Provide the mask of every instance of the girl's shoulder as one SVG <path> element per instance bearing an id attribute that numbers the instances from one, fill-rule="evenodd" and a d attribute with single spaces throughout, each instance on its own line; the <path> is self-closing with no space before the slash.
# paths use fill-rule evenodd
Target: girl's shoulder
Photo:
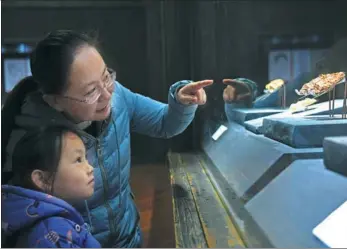
<path id="1" fill-rule="evenodd" d="M 96 240 L 90 233 L 87 224 L 80 225 L 70 220 L 63 217 L 54 217 L 56 216 L 43 219 L 35 224 L 28 232 L 24 239 L 25 244 L 29 247 L 46 247 L 79 247 L 83 248 L 88 247 L 94 247 L 92 248 L 100 247 L 100 244 Z"/>

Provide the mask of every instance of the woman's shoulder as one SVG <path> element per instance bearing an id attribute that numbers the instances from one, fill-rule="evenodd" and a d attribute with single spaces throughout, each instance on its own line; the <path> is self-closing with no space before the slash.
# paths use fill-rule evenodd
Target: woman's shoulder
<path id="1" fill-rule="evenodd" d="M 63 217 L 49 217 L 38 222 L 31 228 L 27 236 L 27 241 L 28 247 L 91 247 L 87 245 L 90 241 L 94 242 L 93 247 L 98 247 L 98 243 L 96 241 L 89 232 L 87 225 L 80 225 L 70 220 Z"/>

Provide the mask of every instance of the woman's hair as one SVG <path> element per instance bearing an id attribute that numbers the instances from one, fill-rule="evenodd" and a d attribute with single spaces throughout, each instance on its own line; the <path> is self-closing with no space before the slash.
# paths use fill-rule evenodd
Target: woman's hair
<path id="1" fill-rule="evenodd" d="M 67 88 L 67 81 L 70 71 L 70 67 L 79 49 L 84 46 L 89 46 L 96 47 L 96 43 L 95 39 L 86 34 L 73 31 L 59 30 L 49 34 L 48 36 L 39 42 L 31 55 L 30 62 L 32 76 L 38 84 L 41 91 L 46 94 L 61 94 Z"/>
<path id="2" fill-rule="evenodd" d="M 62 93 L 66 90 L 68 83 L 68 77 L 70 72 L 70 68 L 76 54 L 81 47 L 86 46 L 96 47 L 96 38 L 80 32 L 65 30 L 59 30 L 50 33 L 42 40 L 37 44 L 30 57 L 31 72 L 32 76 L 22 79 L 11 92 L 8 96 L 2 110 L 2 157 L 2 164 L 6 163 L 6 148 L 9 141 L 10 135 L 15 123 L 15 118 L 20 112 L 24 100 L 28 93 L 39 90 L 45 94 L 52 94 L 57 95 Z"/>
<path id="3" fill-rule="evenodd" d="M 46 172 L 44 181 L 52 186 L 52 188 L 44 191 L 49 193 L 53 193 L 53 185 L 56 171 L 57 172 L 62 153 L 63 145 L 63 137 L 68 132 L 75 132 L 65 127 L 53 126 L 55 127 L 48 127 L 30 131 L 21 138 L 15 147 L 12 157 L 12 167 L 14 178 L 13 184 L 25 188 L 37 190 L 37 188 L 33 183 L 31 179 L 31 175 L 34 170 L 41 170 Z"/>

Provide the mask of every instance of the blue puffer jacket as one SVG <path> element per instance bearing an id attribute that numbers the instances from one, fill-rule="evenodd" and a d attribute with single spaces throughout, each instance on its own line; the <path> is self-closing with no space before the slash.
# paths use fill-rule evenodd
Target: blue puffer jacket
<path id="1" fill-rule="evenodd" d="M 2 230 L 5 234 L 5 244 L 3 244 L 5 247 L 10 246 L 36 248 L 38 247 L 43 248 L 55 247 L 72 248 L 99 248 L 100 244 L 90 233 L 83 219 L 76 209 L 66 202 L 62 200 L 44 193 L 18 187 L 4 185 L 2 188 L 2 199 L 1 203 L 2 213 Z M 8 244 L 10 239 L 17 242 L 12 245 Z"/>
<path id="2" fill-rule="evenodd" d="M 129 183 L 130 171 L 130 132 L 136 132 L 154 137 L 169 138 L 184 131 L 194 118 L 197 105 L 183 106 L 175 100 L 176 90 L 191 81 L 182 81 L 171 86 L 169 93 L 168 104 L 164 104 L 132 92 L 117 82 L 112 98 L 112 113 L 110 119 L 101 125 L 99 137 L 95 137 L 85 132 L 72 123 L 61 114 L 46 104 L 39 93 L 35 93 L 28 96 L 22 108 L 21 115 L 16 118 L 17 127 L 12 133 L 10 141 L 7 147 L 8 154 L 11 155 L 14 147 L 18 140 L 28 129 L 48 124 L 70 125 L 76 128 L 83 138 L 87 149 L 87 156 L 90 164 L 94 166 L 95 182 L 95 195 L 88 201 L 88 205 L 81 204 L 76 206 L 77 210 L 81 212 L 84 219 L 90 224 L 92 233 L 103 247 L 141 247 L 141 232 L 139 226 L 139 215 L 133 200 Z M 11 161 L 7 160 L 5 168 L 11 169 Z"/>

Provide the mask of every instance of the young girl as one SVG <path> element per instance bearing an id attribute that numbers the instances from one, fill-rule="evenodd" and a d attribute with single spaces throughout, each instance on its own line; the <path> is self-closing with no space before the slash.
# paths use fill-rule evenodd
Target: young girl
<path id="1" fill-rule="evenodd" d="M 72 205 L 75 201 L 86 200 L 94 194 L 94 182 L 93 167 L 87 162 L 85 147 L 80 137 L 68 129 L 60 127 L 51 127 L 28 133 L 21 139 L 15 148 L 12 161 L 14 177 L 13 185 L 2 185 L 2 230 L 5 234 L 5 246 L 28 247 L 100 247 L 100 245 L 90 233 L 81 216 Z"/>

